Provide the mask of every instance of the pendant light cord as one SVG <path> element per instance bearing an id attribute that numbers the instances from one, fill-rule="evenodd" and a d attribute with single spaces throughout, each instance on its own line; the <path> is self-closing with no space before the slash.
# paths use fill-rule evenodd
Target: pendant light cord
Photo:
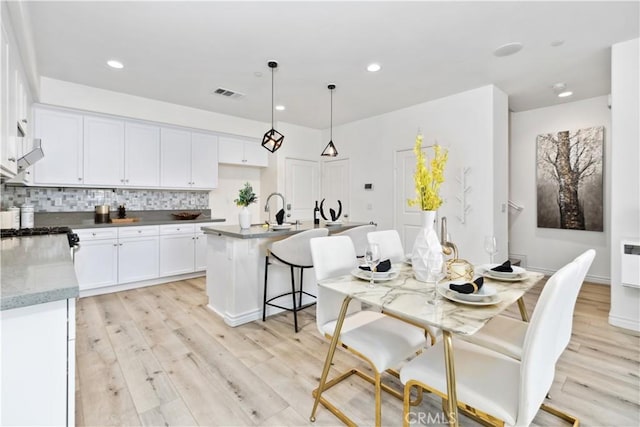
<path id="1" fill-rule="evenodd" d="M 331 98 L 330 113 L 330 141 L 332 141 L 332 118 L 333 112 L 332 114 L 333 106 L 333 89 L 331 89 L 331 95 L 330 100 Z"/>
<path id="2" fill-rule="evenodd" d="M 274 68 L 271 68 L 272 78 L 272 130 L 274 127 Z"/>

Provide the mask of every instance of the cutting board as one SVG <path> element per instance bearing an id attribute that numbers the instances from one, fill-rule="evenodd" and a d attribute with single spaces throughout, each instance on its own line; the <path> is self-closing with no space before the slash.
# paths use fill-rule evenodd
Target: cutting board
<path id="1" fill-rule="evenodd" d="M 133 217 L 131 218 L 111 218 L 110 222 L 111 221 L 113 223 L 128 223 L 139 222 L 140 220 L 140 218 Z"/>

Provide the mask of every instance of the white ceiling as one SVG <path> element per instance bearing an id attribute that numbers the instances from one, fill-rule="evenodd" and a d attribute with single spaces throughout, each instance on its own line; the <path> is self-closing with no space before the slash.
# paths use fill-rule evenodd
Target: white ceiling
<path id="1" fill-rule="evenodd" d="M 24 4 L 30 22 L 39 75 L 266 122 L 271 120 L 270 98 L 271 82 L 267 61 L 274 59 L 281 65 L 275 74 L 275 102 L 286 105 L 286 111 L 276 113 L 276 120 L 320 129 L 329 127 L 329 82 L 338 85 L 334 93 L 334 125 L 369 117 L 492 83 L 507 93 L 512 111 L 521 111 L 610 93 L 610 45 L 639 37 L 639 2 L 372 2 L 81 2 L 31 1 Z M 496 47 L 511 42 L 523 42 L 524 49 L 511 57 L 495 57 L 492 53 Z M 209 94 L 219 86 L 246 94 L 243 98 L 235 100 Z M 557 98 L 550 86 L 563 81 L 575 95 L 564 100 Z M 117 71 L 106 66 L 107 59 L 120 59 L 126 67 Z M 370 74 L 364 67 L 373 61 L 381 63 L 382 71 Z M 556 39 L 565 41 L 560 47 L 550 46 Z"/>

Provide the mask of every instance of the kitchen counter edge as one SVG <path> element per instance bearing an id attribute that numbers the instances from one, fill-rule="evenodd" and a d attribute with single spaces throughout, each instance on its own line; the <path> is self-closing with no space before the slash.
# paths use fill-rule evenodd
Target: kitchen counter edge
<path id="1" fill-rule="evenodd" d="M 240 229 L 239 225 L 229 225 L 218 227 L 203 227 L 202 230 L 207 234 L 214 234 L 241 239 L 256 239 L 263 238 L 284 237 L 296 234 L 300 232 L 316 228 L 327 228 L 330 234 L 347 230 L 358 226 L 367 225 L 367 223 L 354 223 L 350 222 L 345 224 L 328 226 L 323 224 L 315 226 L 313 223 L 303 223 L 299 225 L 293 225 L 291 229 L 287 230 L 274 230 L 265 228 L 261 225 L 253 225 L 248 229 Z"/>

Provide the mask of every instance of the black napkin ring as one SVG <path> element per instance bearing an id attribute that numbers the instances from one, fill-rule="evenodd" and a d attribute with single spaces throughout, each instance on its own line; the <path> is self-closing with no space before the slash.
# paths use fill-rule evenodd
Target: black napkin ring
<path id="1" fill-rule="evenodd" d="M 482 288 L 483 284 L 483 277 L 479 277 L 470 283 L 458 284 L 450 284 L 448 289 L 464 294 L 469 294 L 476 293 Z"/>

